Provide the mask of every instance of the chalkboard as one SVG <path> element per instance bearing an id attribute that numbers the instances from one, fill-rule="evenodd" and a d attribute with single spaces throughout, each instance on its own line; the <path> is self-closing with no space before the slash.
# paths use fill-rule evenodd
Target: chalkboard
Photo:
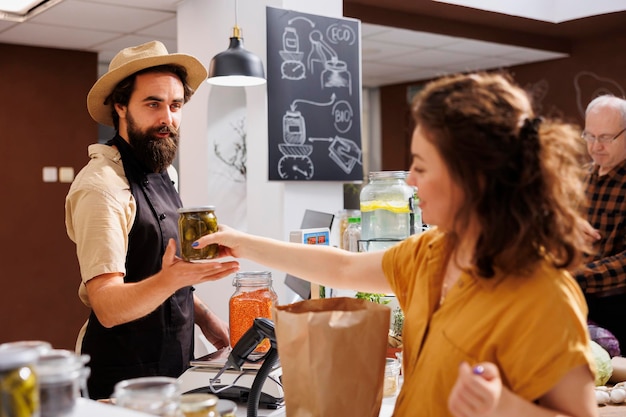
<path id="1" fill-rule="evenodd" d="M 275 8 L 267 7 L 267 69 L 269 160 L 269 180 L 286 181 L 350 181 L 363 179 L 361 133 L 360 21 L 354 19 L 334 18 Z"/>

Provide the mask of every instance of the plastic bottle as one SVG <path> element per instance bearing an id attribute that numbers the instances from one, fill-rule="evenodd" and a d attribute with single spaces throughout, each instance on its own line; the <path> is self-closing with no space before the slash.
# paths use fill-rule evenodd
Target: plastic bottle
<path id="1" fill-rule="evenodd" d="M 410 199 L 410 235 L 422 233 L 423 227 L 420 207 L 418 206 L 419 200 L 417 193 L 417 187 L 412 187 L 414 191 L 413 190 L 413 195 Z"/>
<path id="2" fill-rule="evenodd" d="M 339 225 L 338 240 L 339 238 L 339 247 L 342 249 L 348 249 L 343 246 L 343 237 L 344 233 L 348 226 L 348 221 L 350 217 L 360 217 L 360 210 L 356 209 L 343 209 L 338 212 L 337 221 Z"/>
<path id="3" fill-rule="evenodd" d="M 350 217 L 348 220 L 348 226 L 344 232 L 343 237 L 343 243 L 342 248 L 349 251 L 354 252 L 359 252 L 358 244 L 361 239 L 361 217 Z"/>

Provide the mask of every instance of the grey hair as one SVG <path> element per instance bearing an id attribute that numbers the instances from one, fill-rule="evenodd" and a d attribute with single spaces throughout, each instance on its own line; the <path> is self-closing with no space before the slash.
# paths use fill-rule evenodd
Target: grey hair
<path id="1" fill-rule="evenodd" d="M 587 107 L 585 113 L 585 117 L 595 107 L 607 107 L 615 109 L 619 111 L 622 117 L 623 122 L 626 124 L 626 100 L 609 94 L 605 94 L 597 97 L 590 102 Z"/>

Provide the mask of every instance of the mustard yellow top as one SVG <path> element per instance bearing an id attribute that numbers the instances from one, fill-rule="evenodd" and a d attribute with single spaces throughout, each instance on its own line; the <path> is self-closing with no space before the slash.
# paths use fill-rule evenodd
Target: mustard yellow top
<path id="1" fill-rule="evenodd" d="M 471 364 L 484 361 L 494 362 L 499 368 L 503 382 L 509 389 L 528 400 L 535 400 L 551 389 L 569 370 L 586 363 L 594 373 L 594 364 L 590 349 L 586 322 L 587 308 L 581 291 L 569 273 L 554 268 L 547 262 L 542 262 L 530 276 L 505 276 L 497 273 L 493 279 L 483 279 L 464 272 L 456 285 L 450 289 L 442 306 L 438 307 L 447 255 L 445 235 L 434 228 L 421 234 L 407 239 L 386 252 L 383 259 L 383 268 L 405 315 L 403 335 L 403 367 L 404 383 L 396 403 L 394 417 L 409 416 L 448 417 L 447 400 L 456 379 L 460 363 L 465 360 Z"/>

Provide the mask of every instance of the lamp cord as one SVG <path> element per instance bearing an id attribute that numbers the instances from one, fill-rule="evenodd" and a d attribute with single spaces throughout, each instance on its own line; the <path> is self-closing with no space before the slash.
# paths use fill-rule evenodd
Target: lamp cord
<path id="1" fill-rule="evenodd" d="M 238 0 L 235 0 L 235 25 L 233 28 L 233 37 L 239 39 L 241 39 L 242 36 L 240 27 L 238 25 Z"/>

